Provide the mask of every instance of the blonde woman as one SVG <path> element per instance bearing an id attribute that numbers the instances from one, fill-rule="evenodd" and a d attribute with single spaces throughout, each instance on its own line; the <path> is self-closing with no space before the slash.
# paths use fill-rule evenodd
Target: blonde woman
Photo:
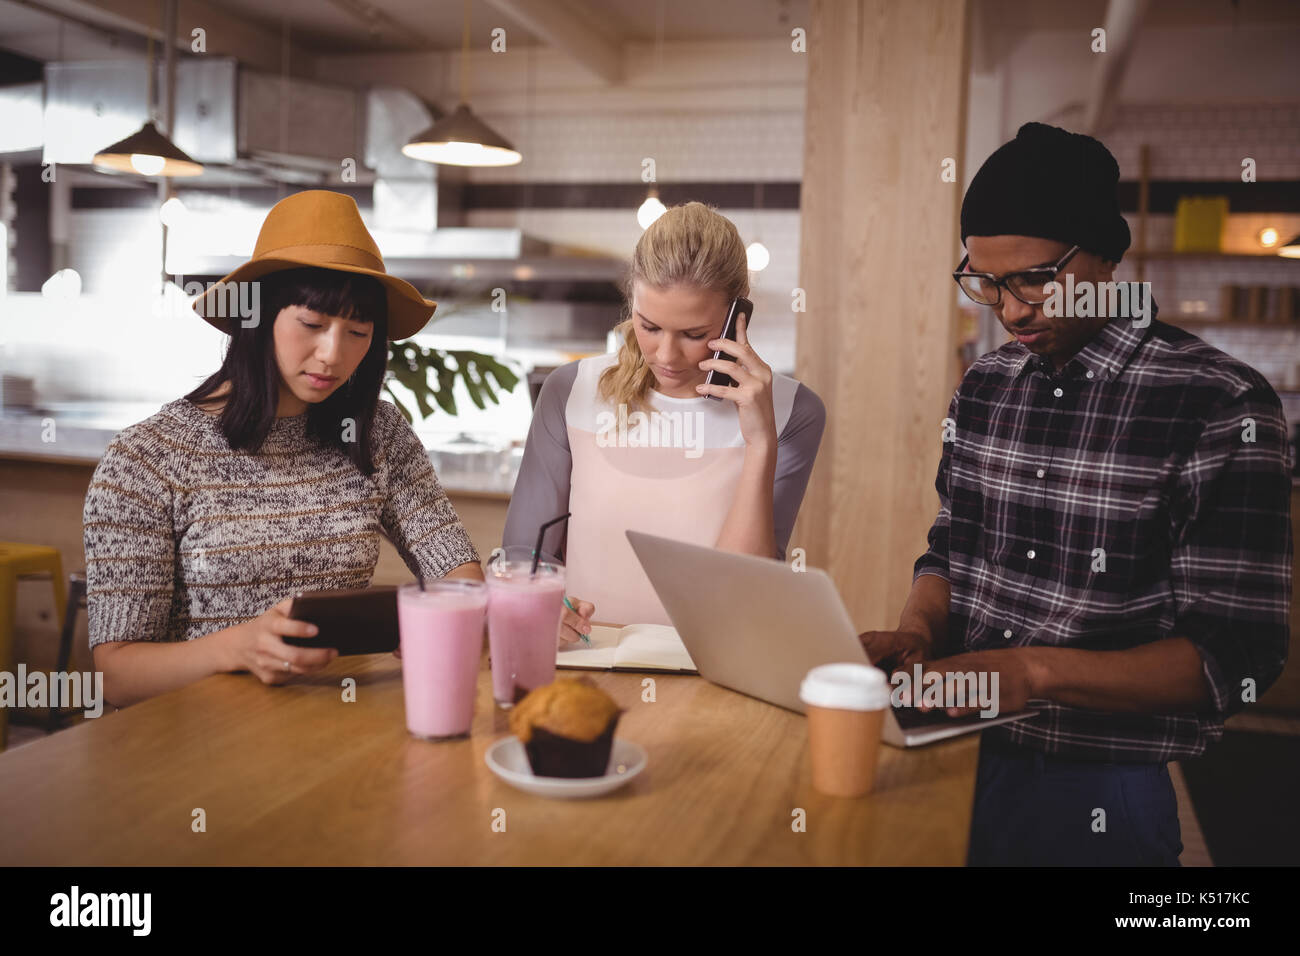
<path id="1" fill-rule="evenodd" d="M 534 546 L 542 522 L 570 511 L 570 520 L 549 530 L 542 549 L 564 559 L 571 604 L 560 626 L 559 642 L 572 642 L 589 632 L 591 619 L 623 623 L 671 623 L 626 539 L 625 530 L 633 529 L 730 551 L 783 559 L 824 429 L 825 408 L 816 394 L 790 377 L 774 373 L 748 342 L 748 316 L 739 322 L 735 342 L 719 338 L 732 300 L 749 295 L 746 249 L 733 223 L 702 203 L 693 202 L 669 209 L 646 230 L 637 244 L 625 285 L 626 317 L 616 328 L 623 341 L 618 353 L 582 359 L 554 370 L 541 388 L 506 522 L 502 544 Z M 710 369 L 727 373 L 737 383 L 733 388 L 704 384 Z"/>

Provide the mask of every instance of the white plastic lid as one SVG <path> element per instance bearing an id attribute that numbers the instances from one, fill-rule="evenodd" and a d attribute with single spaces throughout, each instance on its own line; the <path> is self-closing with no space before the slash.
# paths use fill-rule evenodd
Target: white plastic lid
<path id="1" fill-rule="evenodd" d="M 854 710 L 880 710 L 890 705 L 890 693 L 884 672 L 874 666 L 858 663 L 837 663 L 818 666 L 809 671 L 801 683 L 800 698 L 805 704 L 821 707 Z"/>

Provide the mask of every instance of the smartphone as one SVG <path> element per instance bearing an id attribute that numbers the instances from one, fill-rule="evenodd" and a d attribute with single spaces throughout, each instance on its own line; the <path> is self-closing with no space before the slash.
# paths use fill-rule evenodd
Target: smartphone
<path id="1" fill-rule="evenodd" d="M 743 313 L 746 317 L 747 329 L 752 325 L 753 315 L 753 306 L 749 299 L 738 297 L 732 302 L 720 337 L 735 341 L 736 335 L 737 316 Z M 731 376 L 715 369 L 710 369 L 705 384 L 730 387 L 736 384 Z M 720 350 L 713 352 L 713 359 L 735 360 L 727 353 Z M 705 397 L 718 401 L 724 400 L 712 394 Z"/>
<path id="2" fill-rule="evenodd" d="M 283 636 L 284 643 L 305 647 L 336 648 L 340 656 L 392 652 L 399 647 L 396 586 L 382 585 L 369 588 L 314 591 L 299 591 L 294 594 L 288 617 L 316 624 L 320 632 L 312 637 Z"/>

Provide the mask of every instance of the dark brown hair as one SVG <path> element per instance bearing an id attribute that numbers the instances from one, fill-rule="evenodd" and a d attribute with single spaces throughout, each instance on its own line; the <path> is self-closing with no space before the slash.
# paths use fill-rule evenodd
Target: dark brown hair
<path id="1" fill-rule="evenodd" d="M 221 367 L 184 398 L 196 403 L 212 395 L 227 380 L 232 386 L 218 422 L 231 448 L 257 453 L 274 423 L 280 394 L 280 377 L 271 330 L 283 309 L 297 305 L 319 313 L 372 323 L 374 328 L 370 347 L 351 379 L 321 402 L 308 405 L 306 435 L 322 445 L 342 450 L 366 477 L 375 471 L 370 449 L 373 422 L 387 368 L 387 295 L 383 284 L 373 277 L 323 268 L 305 267 L 271 273 L 259 280 L 260 315 L 271 319 L 246 328 L 240 321 L 232 323 L 234 330 Z M 342 421 L 349 418 L 356 423 L 354 441 L 344 441 Z"/>

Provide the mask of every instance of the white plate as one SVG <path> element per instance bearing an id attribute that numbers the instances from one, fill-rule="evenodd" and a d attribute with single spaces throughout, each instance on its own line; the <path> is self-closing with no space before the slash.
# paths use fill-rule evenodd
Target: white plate
<path id="1" fill-rule="evenodd" d="M 540 796 L 558 798 L 580 798 L 601 796 L 622 786 L 640 773 L 648 763 L 646 751 L 638 744 L 618 738 L 614 739 L 608 768 L 605 776 L 588 778 L 541 777 L 533 774 L 523 745 L 516 736 L 510 735 L 492 744 L 485 753 L 485 760 L 490 770 L 504 781 L 521 790 Z"/>

